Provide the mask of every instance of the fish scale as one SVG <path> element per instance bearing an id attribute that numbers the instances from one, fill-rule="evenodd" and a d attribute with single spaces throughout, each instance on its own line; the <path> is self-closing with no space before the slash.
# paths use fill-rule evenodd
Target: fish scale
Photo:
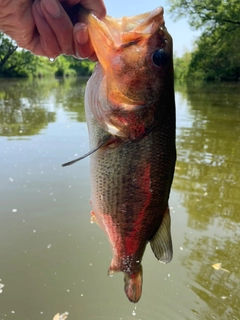
<path id="1" fill-rule="evenodd" d="M 169 192 L 172 180 L 173 170 L 175 163 L 175 131 L 173 127 L 170 135 L 167 133 L 175 116 L 173 107 L 166 115 L 165 125 L 157 127 L 146 137 L 140 141 L 132 142 L 127 142 L 113 148 L 103 148 L 91 155 L 90 163 L 91 177 L 91 187 L 92 191 L 91 200 L 93 210 L 99 224 L 106 233 L 108 237 L 115 256 L 115 265 L 110 268 L 114 271 L 120 271 L 134 273 L 137 268 L 133 263 L 131 268 L 125 267 L 131 263 L 127 260 L 130 255 L 131 259 L 140 262 L 147 243 L 158 229 L 168 202 Z M 90 148 L 94 148 L 98 142 L 106 138 L 106 133 L 89 114 L 89 110 L 86 110 L 90 139 Z M 141 190 L 141 183 L 145 187 L 147 182 L 141 181 L 146 165 L 151 163 L 150 174 L 147 189 L 151 194 L 151 202 L 146 206 L 143 219 L 139 221 L 139 214 L 142 210 L 146 201 L 147 195 L 145 190 Z M 131 249 L 130 251 L 126 243 L 126 238 L 131 240 Z M 88 86 L 91 87 L 91 79 Z M 107 216 L 111 216 L 110 221 Z"/>
<path id="2" fill-rule="evenodd" d="M 141 262 L 148 241 L 155 255 L 160 262 L 167 263 L 172 259 L 172 245 L 170 229 L 170 214 L 168 206 L 169 195 L 173 177 L 176 158 L 175 141 L 175 108 L 173 78 L 172 41 L 164 25 L 163 8 L 157 8 L 152 12 L 134 17 L 125 17 L 121 19 L 116 19 L 108 17 L 100 21 L 94 16 L 88 13 L 84 21 L 88 24 L 89 35 L 96 54 L 99 60 L 92 75 L 87 84 L 85 95 L 85 108 L 89 134 L 90 148 L 90 158 L 92 221 L 97 222 L 107 235 L 113 252 L 113 257 L 108 271 L 110 275 L 121 270 L 124 274 L 124 290 L 129 300 L 135 303 L 140 299 L 142 291 L 142 267 Z"/>

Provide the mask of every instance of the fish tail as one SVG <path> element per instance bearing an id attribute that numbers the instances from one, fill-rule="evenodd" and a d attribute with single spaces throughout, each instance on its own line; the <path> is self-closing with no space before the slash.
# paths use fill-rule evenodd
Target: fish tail
<path id="1" fill-rule="evenodd" d="M 142 290 L 142 267 L 141 264 L 139 270 L 135 273 L 130 273 L 124 272 L 124 281 L 125 285 L 124 289 L 127 296 L 130 301 L 130 302 L 137 303 L 139 300 L 141 296 Z"/>
<path id="2" fill-rule="evenodd" d="M 124 274 L 124 288 L 126 295 L 130 301 L 130 302 L 137 303 L 139 300 L 141 296 L 142 290 L 142 266 L 141 264 L 137 266 L 137 269 L 133 272 L 127 272 L 122 270 L 122 269 L 119 264 L 117 264 L 115 259 L 113 259 L 110 266 L 108 270 L 108 274 L 109 276 L 113 276 L 115 272 L 123 271 Z"/>

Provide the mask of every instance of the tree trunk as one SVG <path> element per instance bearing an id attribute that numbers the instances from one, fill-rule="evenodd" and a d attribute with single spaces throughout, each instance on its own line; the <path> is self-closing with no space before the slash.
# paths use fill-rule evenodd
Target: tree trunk
<path id="1" fill-rule="evenodd" d="M 0 62 L 0 73 L 3 72 L 3 68 L 7 61 L 13 53 L 17 50 L 18 46 L 12 46 L 14 47 L 9 47 L 8 51 L 4 57 Z"/>

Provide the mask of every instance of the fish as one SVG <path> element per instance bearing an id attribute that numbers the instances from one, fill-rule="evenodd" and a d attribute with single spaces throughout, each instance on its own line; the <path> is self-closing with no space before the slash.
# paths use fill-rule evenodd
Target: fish
<path id="1" fill-rule="evenodd" d="M 124 291 L 130 302 L 137 303 L 141 297 L 143 280 L 142 261 L 145 249 L 149 241 L 155 257 L 164 264 L 172 261 L 173 249 L 171 237 L 171 221 L 168 201 L 173 178 L 176 158 L 175 135 L 175 108 L 172 39 L 165 26 L 163 8 L 159 7 L 151 12 L 129 17 L 115 18 L 108 16 L 100 20 L 89 12 L 85 18 L 90 38 L 98 60 L 93 73 L 87 83 L 85 94 L 85 110 L 89 136 L 90 152 L 82 157 L 90 155 L 91 203 L 92 209 L 91 216 L 92 222 L 96 222 L 105 232 L 109 241 L 113 255 L 108 271 L 110 276 L 117 272 L 124 272 Z"/>

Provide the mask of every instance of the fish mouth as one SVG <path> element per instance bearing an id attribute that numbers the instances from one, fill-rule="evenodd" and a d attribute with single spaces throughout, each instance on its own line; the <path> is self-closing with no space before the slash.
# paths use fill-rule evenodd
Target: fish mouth
<path id="1" fill-rule="evenodd" d="M 89 36 L 99 62 L 96 66 L 94 76 L 99 78 L 99 83 L 98 87 L 93 89 L 97 92 L 96 103 L 92 105 L 91 109 L 94 117 L 98 124 L 110 133 L 131 140 L 137 140 L 142 137 L 146 136 L 155 122 L 155 114 L 158 109 L 163 95 L 164 87 L 160 85 L 171 63 L 167 63 L 166 69 L 153 66 L 153 53 L 162 48 L 161 54 L 166 48 L 166 56 L 171 50 L 171 36 L 168 34 L 164 24 L 163 12 L 163 8 L 159 7 L 153 11 L 135 16 L 116 19 L 108 16 L 101 20 L 90 13 L 86 16 L 85 22 L 88 27 Z M 160 52 L 155 59 L 159 58 Z"/>
<path id="2" fill-rule="evenodd" d="M 88 14 L 86 18 L 86 23 L 88 26 L 89 35 L 95 52 L 101 65 L 102 65 L 105 70 L 109 67 L 110 63 L 109 58 L 109 54 L 114 50 L 118 50 L 136 43 L 142 39 L 147 38 L 159 30 L 159 28 L 164 27 L 164 20 L 163 15 L 164 11 L 162 7 L 158 7 L 153 11 L 135 16 L 124 17 L 116 19 L 108 16 L 101 20 L 92 14 Z"/>
<path id="3" fill-rule="evenodd" d="M 164 25 L 163 12 L 163 7 L 158 7 L 153 11 L 142 14 L 135 16 L 126 16 L 122 18 L 118 18 L 118 19 L 108 16 L 102 20 L 95 19 L 90 22 L 95 24 L 94 28 L 99 27 L 106 36 L 112 39 L 116 44 L 120 45 L 124 45 L 128 44 L 137 39 L 140 35 L 147 34 L 152 34 L 156 32 L 160 25 Z"/>

